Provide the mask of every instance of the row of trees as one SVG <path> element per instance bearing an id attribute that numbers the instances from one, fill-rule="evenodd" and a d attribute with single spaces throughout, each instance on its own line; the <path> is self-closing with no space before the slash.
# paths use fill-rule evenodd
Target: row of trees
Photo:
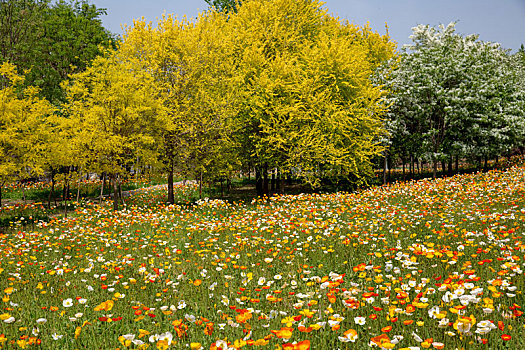
<path id="1" fill-rule="evenodd" d="M 241 3 L 223 0 L 210 1 L 222 11 L 211 9 L 192 20 L 163 16 L 155 26 L 140 19 L 129 27 L 115 50 L 115 41 L 101 26 L 98 17 L 103 11 L 83 2 L 50 4 L 44 1 L 17 0 L 1 3 L 0 14 L 7 9 L 24 19 L 23 6 L 41 6 L 46 14 L 62 8 L 69 24 L 78 21 L 101 35 L 86 37 L 60 57 L 76 57 L 77 48 L 103 43 L 81 58 L 83 64 L 69 63 L 66 79 L 45 73 L 49 68 L 36 67 L 39 61 L 24 66 L 31 56 L 26 45 L 12 45 L 11 54 L 1 59 L 18 64 L 18 70 L 10 63 L 1 64 L 0 76 L 0 182 L 48 173 L 53 175 L 61 171 L 65 183 L 88 171 L 108 174 L 114 189 L 114 208 L 118 209 L 117 192 L 119 182 L 132 168 L 153 167 L 168 174 L 168 200 L 173 203 L 173 172 L 201 180 L 227 178 L 244 169 L 255 169 L 258 195 L 268 194 L 269 175 L 282 179 L 292 174 L 315 186 L 322 177 L 344 176 L 356 183 L 367 179 L 373 172 L 373 162 L 380 157 L 399 158 L 405 164 L 421 158 L 433 163 L 436 174 L 438 162 L 452 164 L 453 159 L 496 157 L 522 145 L 525 136 L 524 107 L 523 53 L 511 55 L 497 45 L 482 42 L 475 36 L 462 36 L 455 33 L 454 24 L 439 29 L 421 25 L 414 29 L 413 43 L 396 56 L 395 43 L 366 27 L 359 27 L 330 16 L 319 2 L 311 0 L 247 0 Z M 20 72 L 31 67 L 24 82 Z M 68 46 L 58 39 L 55 44 L 59 47 Z"/>
<path id="2" fill-rule="evenodd" d="M 313 184 L 317 183 L 321 175 L 342 174 L 359 181 L 372 173 L 372 159 L 384 150 L 378 140 L 384 132 L 381 116 L 386 112 L 385 91 L 379 86 L 374 86 L 370 77 L 381 64 L 394 56 L 394 44 L 368 27 L 361 28 L 334 18 L 316 1 L 277 0 L 267 1 L 245 1 L 230 13 L 211 10 L 201 14 L 193 21 L 165 16 L 154 26 L 139 19 L 127 30 L 117 50 L 106 50 L 84 70 L 72 73 L 61 86 L 66 101 L 43 113 L 34 113 L 44 131 L 36 133 L 40 139 L 32 143 L 42 148 L 30 151 L 35 155 L 33 164 L 19 164 L 5 174 L 26 177 L 26 172 L 41 173 L 40 169 L 70 169 L 108 173 L 116 190 L 119 180 L 132 165 L 146 164 L 165 168 L 171 182 L 175 170 L 188 177 L 206 178 L 227 177 L 242 169 L 256 169 L 259 195 L 268 194 L 268 172 L 277 170 L 281 178 L 291 173 Z M 7 92 L 17 90 L 16 80 L 2 91 L 2 103 L 14 99 Z M 21 156 L 8 151 L 3 158 L 18 161 Z M 24 108 L 7 112 L 23 118 Z"/>
<path id="3" fill-rule="evenodd" d="M 59 122 L 59 116 L 63 115 L 62 106 L 67 101 L 65 92 L 61 85 L 71 74 L 84 71 L 91 61 L 105 50 L 115 48 L 118 40 L 101 25 L 100 16 L 106 13 L 104 9 L 99 9 L 85 1 L 13 0 L 0 0 L 0 175 L 0 206 L 1 204 L 1 188 L 6 181 L 21 180 L 48 172 L 53 176 L 57 171 L 68 169 L 66 152 L 62 152 L 65 141 L 60 137 L 65 133 Z"/>

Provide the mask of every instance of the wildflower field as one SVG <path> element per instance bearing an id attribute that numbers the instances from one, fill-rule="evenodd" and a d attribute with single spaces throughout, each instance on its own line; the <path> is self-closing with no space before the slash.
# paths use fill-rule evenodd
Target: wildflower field
<path id="1" fill-rule="evenodd" d="M 192 205 L 164 206 L 163 192 L 142 190 L 130 197 L 124 211 L 112 212 L 109 204 L 82 206 L 73 215 L 0 235 L 0 347 L 7 349 L 146 349 L 353 349 L 373 347 L 380 349 L 525 349 L 524 282 L 525 167 L 441 179 L 393 184 L 351 194 L 344 193 L 279 196 L 247 203 L 232 203 L 216 200 L 202 200 Z M 193 189 L 180 186 L 177 190 L 185 196 Z"/>

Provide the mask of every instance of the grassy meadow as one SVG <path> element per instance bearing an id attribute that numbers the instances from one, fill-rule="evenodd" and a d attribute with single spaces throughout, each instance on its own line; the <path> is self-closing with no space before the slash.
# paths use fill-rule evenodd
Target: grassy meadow
<path id="1" fill-rule="evenodd" d="M 516 166 L 509 169 L 455 176 L 443 179 L 414 181 L 375 187 L 355 193 L 285 195 L 245 203 L 208 200 L 172 206 L 165 205 L 165 191 L 141 189 L 127 199 L 125 209 L 113 213 L 110 203 L 86 202 L 65 218 L 58 216 L 26 226 L 19 222 L 0 236 L 0 348 L 9 349 L 302 349 L 489 349 L 525 349 L 525 274 L 525 168 Z M 181 203 L 195 194 L 195 184 L 176 188 Z M 14 209 L 8 206 L 2 212 Z"/>

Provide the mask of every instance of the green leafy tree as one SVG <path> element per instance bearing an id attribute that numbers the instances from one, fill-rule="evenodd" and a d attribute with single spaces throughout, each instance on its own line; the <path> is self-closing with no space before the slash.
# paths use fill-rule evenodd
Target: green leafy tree
<path id="1" fill-rule="evenodd" d="M 68 2 L 60 0 L 49 7 L 46 12 L 44 24 L 44 35 L 41 40 L 40 45 L 45 53 L 43 60 L 38 67 L 36 62 L 32 69 L 31 77 L 40 86 L 44 95 L 54 103 L 65 100 L 65 96 L 60 86 L 60 82 L 67 79 L 68 75 L 85 70 L 92 60 L 102 53 L 100 48 L 116 48 L 116 38 L 102 26 L 101 16 L 106 14 L 106 10 L 99 8 L 85 1 L 76 0 Z"/>
<path id="2" fill-rule="evenodd" d="M 237 12 L 239 7 L 242 2 L 241 0 L 204 0 L 211 6 L 218 10 L 216 11 L 223 12 Z"/>
<path id="3" fill-rule="evenodd" d="M 21 70 L 30 68 L 35 61 L 37 57 L 41 55 L 39 51 L 39 41 L 42 36 L 43 18 L 50 1 L 7 0 L 0 0 L 0 59 L 2 62 L 7 61 L 17 64 Z"/>
<path id="4" fill-rule="evenodd" d="M 90 4 L 86 1 L 72 1 L 68 2 L 61 0 L 56 2 L 33 0 L 11 0 L 9 1 L 0 1 L 0 62 L 8 61 L 16 65 L 20 73 L 27 71 L 25 80 L 26 84 L 39 87 L 41 95 L 56 105 L 64 101 L 64 93 L 60 86 L 61 82 L 66 79 L 69 74 L 84 70 L 91 60 L 101 53 L 100 48 L 115 47 L 116 39 L 102 25 L 100 18 L 106 11 Z"/>

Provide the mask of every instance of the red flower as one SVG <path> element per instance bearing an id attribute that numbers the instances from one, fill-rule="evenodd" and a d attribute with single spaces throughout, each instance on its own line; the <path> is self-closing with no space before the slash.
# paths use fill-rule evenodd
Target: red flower
<path id="1" fill-rule="evenodd" d="M 511 339 L 512 338 L 511 335 L 505 334 L 504 333 L 501 337 L 502 340 L 507 341 Z"/>

